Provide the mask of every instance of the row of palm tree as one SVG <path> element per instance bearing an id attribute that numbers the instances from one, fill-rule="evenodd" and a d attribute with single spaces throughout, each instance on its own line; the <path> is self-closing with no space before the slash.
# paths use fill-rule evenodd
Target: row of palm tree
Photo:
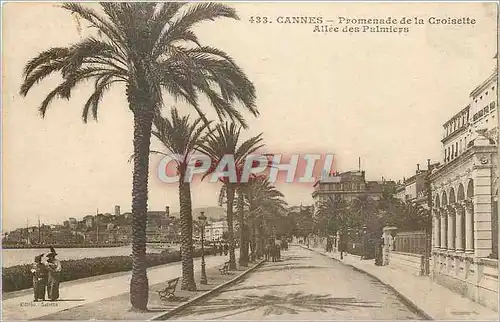
<path id="1" fill-rule="evenodd" d="M 186 173 L 190 152 L 199 151 L 208 155 L 215 165 L 226 154 L 234 154 L 239 170 L 247 155 L 262 147 L 261 135 L 240 143 L 239 133 L 247 124 L 238 106 L 258 117 L 255 87 L 243 71 L 228 54 L 218 48 L 202 45 L 192 28 L 200 23 L 220 18 L 239 19 L 234 9 L 224 4 L 207 2 L 201 3 L 173 2 L 152 3 L 144 2 L 102 2 L 98 8 L 78 3 L 66 3 L 60 6 L 96 32 L 68 46 L 51 48 L 40 53 L 26 64 L 20 92 L 25 97 L 33 86 L 53 74 L 61 75 L 61 82 L 49 92 L 39 107 L 40 116 L 44 117 L 49 106 L 55 98 L 71 99 L 72 91 L 84 82 L 93 81 L 93 92 L 83 106 L 82 119 L 86 123 L 90 115 L 97 121 L 100 104 L 105 93 L 114 85 L 121 85 L 133 116 L 132 249 L 133 267 L 130 285 L 130 301 L 133 308 L 141 311 L 147 309 L 149 287 L 146 269 L 146 216 L 147 212 L 149 161 L 151 153 L 173 153 L 186 156 L 176 165 L 180 176 L 179 191 L 182 244 L 182 289 L 195 290 L 192 254 L 192 208 L 190 184 L 182 179 Z M 222 179 L 229 227 L 230 255 L 231 268 L 235 269 L 233 218 L 236 194 L 238 198 L 237 211 L 241 234 L 240 264 L 245 264 L 248 258 L 249 235 L 255 248 L 269 226 L 270 219 L 278 213 L 283 205 L 282 196 L 265 178 L 253 178 L 251 183 L 239 184 Z M 197 119 L 191 123 L 188 116 L 181 117 L 175 109 L 171 109 L 170 118 L 164 118 L 161 113 L 166 101 L 170 103 L 180 100 L 187 102 L 197 114 Z M 205 96 L 221 122 L 212 128 L 203 108 L 199 103 L 201 96 Z M 164 145 L 166 151 L 150 151 L 151 134 Z M 222 123 L 226 118 L 232 122 Z"/>
<path id="2" fill-rule="evenodd" d="M 189 116 L 180 116 L 176 108 L 172 108 L 170 118 L 164 117 L 155 118 L 153 134 L 164 146 L 165 151 L 151 151 L 152 154 L 158 154 L 166 156 L 176 155 L 182 157 L 176 159 L 177 171 L 179 178 L 179 194 L 181 229 L 182 276 L 181 289 L 190 290 L 196 290 L 193 267 L 192 244 L 193 225 L 191 191 L 188 168 L 195 165 L 193 156 L 202 153 L 210 158 L 211 165 L 204 177 L 216 172 L 216 166 L 224 162 L 224 157 L 230 155 L 234 157 L 237 176 L 237 180 L 233 181 L 226 177 L 219 178 L 222 185 L 219 201 L 221 205 L 225 202 L 227 213 L 230 269 L 236 269 L 233 216 L 235 207 L 240 231 L 240 249 L 239 266 L 247 266 L 249 259 L 249 233 L 248 226 L 257 227 L 258 219 L 277 207 L 284 205 L 283 196 L 265 177 L 253 177 L 248 181 L 240 180 L 247 158 L 263 146 L 261 134 L 240 143 L 241 128 L 232 123 L 220 123 L 211 128 L 211 123 L 204 123 L 200 117 L 191 123 Z M 237 195 L 237 203 L 233 202 Z M 256 236 L 252 229 L 252 237 Z"/>
<path id="3" fill-rule="evenodd" d="M 316 230 L 326 235 L 338 232 L 345 232 L 349 230 L 360 230 L 366 227 L 367 231 L 375 235 L 379 235 L 383 226 L 386 225 L 395 226 L 402 231 L 425 230 L 429 231 L 432 225 L 430 211 L 418 204 L 402 201 L 393 197 L 392 195 L 388 194 L 378 200 L 374 200 L 368 196 L 360 196 L 350 201 L 347 201 L 341 198 L 337 199 L 330 197 L 320 202 L 316 214 Z"/>

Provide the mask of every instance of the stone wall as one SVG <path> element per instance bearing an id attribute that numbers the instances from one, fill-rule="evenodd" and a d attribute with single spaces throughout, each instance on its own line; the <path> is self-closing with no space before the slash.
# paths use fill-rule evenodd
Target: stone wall
<path id="1" fill-rule="evenodd" d="M 421 268 L 423 255 L 414 254 L 410 253 L 406 253 L 391 251 L 389 255 L 389 267 L 398 269 L 402 269 L 412 274 L 419 276 L 421 275 Z"/>
<path id="2" fill-rule="evenodd" d="M 437 282 L 456 292 L 491 309 L 498 311 L 498 261 L 493 259 L 475 259 L 464 255 L 458 256 L 454 254 L 448 254 L 444 252 L 436 252 L 434 256 L 433 275 L 433 279 Z"/>

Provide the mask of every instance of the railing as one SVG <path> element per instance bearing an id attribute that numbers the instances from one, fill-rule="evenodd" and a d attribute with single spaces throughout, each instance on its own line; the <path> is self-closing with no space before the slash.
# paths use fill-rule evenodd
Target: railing
<path id="1" fill-rule="evenodd" d="M 397 233 L 394 242 L 394 250 L 397 252 L 416 254 L 429 254 L 431 250 L 430 248 L 430 244 L 428 241 L 428 237 L 426 233 L 422 231 L 416 231 L 414 232 L 405 232 Z"/>

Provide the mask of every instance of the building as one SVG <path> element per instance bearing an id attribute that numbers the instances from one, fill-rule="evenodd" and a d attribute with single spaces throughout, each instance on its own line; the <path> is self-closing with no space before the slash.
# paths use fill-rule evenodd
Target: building
<path id="1" fill-rule="evenodd" d="M 459 292 L 463 295 L 498 311 L 498 212 L 497 207 L 498 199 L 498 143 L 497 80 L 496 71 L 469 94 L 469 104 L 443 125 L 444 135 L 442 140 L 444 164 L 432 170 L 430 176 L 432 195 L 433 229 L 433 263 L 432 274 L 435 281 Z"/>
<path id="2" fill-rule="evenodd" d="M 94 217 L 92 215 L 88 215 L 84 217 L 83 216 L 83 221 L 85 225 L 85 227 L 90 228 L 92 228 L 94 224 Z"/>
<path id="3" fill-rule="evenodd" d="M 121 212 L 120 214 L 120 207 L 119 205 L 115 205 L 114 212 L 115 216 L 120 216 Z"/>
<path id="4" fill-rule="evenodd" d="M 69 218 L 68 220 L 69 224 L 69 228 L 72 229 L 76 229 L 77 227 L 78 221 L 74 218 Z"/>
<path id="5" fill-rule="evenodd" d="M 420 164 L 418 164 L 416 169 L 415 174 L 408 178 L 404 178 L 402 182 L 398 182 L 395 191 L 395 198 L 396 198 L 404 202 L 410 202 L 428 209 L 429 208 L 428 183 L 428 176 L 432 170 L 440 165 L 440 163 L 435 163 L 431 164 L 430 158 L 427 161 L 427 170 L 420 169 Z"/>
<path id="6" fill-rule="evenodd" d="M 147 215 L 146 234 L 147 242 L 161 242 L 163 238 L 162 237 L 162 226 L 168 225 L 170 220 L 170 216 L 169 207 L 166 207 L 164 211 L 147 211 Z"/>
<path id="7" fill-rule="evenodd" d="M 228 231 L 228 226 L 227 221 L 223 220 L 224 221 L 218 221 L 210 223 L 205 226 L 205 236 L 204 236 L 207 241 L 218 241 L 223 239 L 223 234 Z"/>
<path id="8" fill-rule="evenodd" d="M 328 200 L 328 198 L 333 198 L 333 200 L 342 199 L 347 201 L 351 201 L 356 198 L 363 196 L 369 197 L 375 200 L 379 200 L 383 195 L 384 191 L 395 188 L 395 182 L 382 180 L 383 181 L 367 181 L 365 177 L 365 171 L 350 171 L 342 173 L 336 174 L 327 182 L 325 181 L 317 181 L 314 186 L 314 191 L 312 194 L 315 209 L 318 209 L 321 202 Z"/>

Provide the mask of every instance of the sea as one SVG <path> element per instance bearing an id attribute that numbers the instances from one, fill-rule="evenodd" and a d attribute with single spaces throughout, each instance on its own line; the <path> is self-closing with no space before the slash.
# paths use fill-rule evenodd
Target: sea
<path id="1" fill-rule="evenodd" d="M 56 251 L 60 260 L 70 260 L 101 257 L 116 256 L 127 256 L 131 254 L 131 245 L 126 246 L 95 248 L 56 248 Z M 45 253 L 50 253 L 49 249 L 38 248 L 36 249 L 2 249 L 2 267 L 4 268 L 17 265 L 33 263 L 35 256 Z M 159 253 L 163 250 L 168 248 L 173 249 L 179 249 L 178 245 L 147 245 L 147 253 Z"/>

